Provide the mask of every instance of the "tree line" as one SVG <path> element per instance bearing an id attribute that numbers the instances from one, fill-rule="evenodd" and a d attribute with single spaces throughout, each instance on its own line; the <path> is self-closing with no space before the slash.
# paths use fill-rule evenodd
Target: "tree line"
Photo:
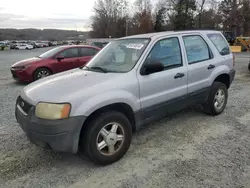
<path id="1" fill-rule="evenodd" d="M 203 29 L 214 29 L 224 31 L 232 31 L 236 36 L 243 35 L 245 36 L 250 35 L 250 0 L 158 0 L 157 4 L 152 4 L 150 0 L 136 0 L 134 4 L 131 5 L 127 0 L 96 0 L 94 8 L 94 16 L 91 18 L 92 22 L 91 27 L 92 25 L 91 37 L 111 37 L 113 38 L 136 34 L 155 32 L 178 30 Z"/>
<path id="2" fill-rule="evenodd" d="M 44 30 L 38 29 L 1 29 L 0 27 L 0 41 L 5 40 L 52 40 L 50 41 L 57 40 L 66 40 L 68 36 L 69 37 L 78 37 L 76 36 L 81 35 L 85 36 L 85 38 L 87 38 L 89 33 L 88 32 L 84 32 L 69 30 L 49 29 L 42 29 Z"/>

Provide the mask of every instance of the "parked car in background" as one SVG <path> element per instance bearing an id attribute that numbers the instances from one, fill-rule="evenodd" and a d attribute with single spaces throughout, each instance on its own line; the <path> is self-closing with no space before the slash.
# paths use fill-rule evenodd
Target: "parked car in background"
<path id="1" fill-rule="evenodd" d="M 20 50 L 30 50 L 34 48 L 34 46 L 29 44 L 17 44 L 15 48 L 15 49 Z"/>
<path id="2" fill-rule="evenodd" d="M 18 43 L 16 41 L 12 41 L 11 43 L 10 41 L 10 49 L 16 49 L 16 47 Z"/>
<path id="3" fill-rule="evenodd" d="M 54 48 L 44 53 L 39 56 L 23 60 L 16 63 L 11 67 L 11 71 L 13 78 L 20 81 L 29 82 L 57 73 L 79 67 L 86 64 L 100 49 L 96 47 L 80 45 L 72 45 L 68 46 L 62 46 Z"/>
<path id="4" fill-rule="evenodd" d="M 57 42 L 55 41 L 49 41 L 48 44 L 48 46 L 56 46 L 57 44 Z"/>
<path id="5" fill-rule="evenodd" d="M 94 42 L 90 45 L 95 46 L 101 48 L 105 47 L 109 42 Z"/>
<path id="6" fill-rule="evenodd" d="M 57 41 L 53 41 L 52 44 L 52 46 L 54 46 L 58 45 Z"/>
<path id="7" fill-rule="evenodd" d="M 41 45 L 42 43 L 42 47 L 48 47 L 50 45 L 46 42 L 42 42 Z"/>
<path id="8" fill-rule="evenodd" d="M 0 42 L 0 50 L 2 50 L 3 51 L 6 47 L 7 46 L 4 42 Z"/>
<path id="9" fill-rule="evenodd" d="M 42 48 L 43 47 L 43 43 L 37 42 L 35 42 L 35 47 L 38 48 Z"/>
<path id="10" fill-rule="evenodd" d="M 228 91 L 235 75 L 235 64 L 234 57 L 227 42 L 220 31 L 198 31 L 168 32 L 151 33 L 127 37 L 113 41 L 96 55 L 87 65 L 78 69 L 55 75 L 33 83 L 24 88 L 17 100 L 16 107 L 16 116 L 17 120 L 27 135 L 31 142 L 43 147 L 50 147 L 57 151 L 71 152 L 76 153 L 79 149 L 83 149 L 84 153 L 97 164 L 105 165 L 113 163 L 122 158 L 129 148 L 132 138 L 132 131 L 138 130 L 141 126 L 194 104 L 200 104 L 205 112 L 213 116 L 221 114 L 225 109 L 228 98 Z"/>

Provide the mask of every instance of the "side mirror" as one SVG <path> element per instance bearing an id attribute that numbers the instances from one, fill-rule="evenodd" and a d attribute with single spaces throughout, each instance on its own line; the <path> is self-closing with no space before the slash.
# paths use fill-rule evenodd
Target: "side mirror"
<path id="1" fill-rule="evenodd" d="M 164 70 L 164 65 L 162 63 L 158 62 L 149 62 L 145 65 L 144 66 L 141 72 L 142 75 L 148 75 L 153 73 L 160 72 Z"/>
<path id="2" fill-rule="evenodd" d="M 59 55 L 55 57 L 57 58 L 56 59 L 59 61 L 65 58 L 63 57 L 65 56 Z"/>

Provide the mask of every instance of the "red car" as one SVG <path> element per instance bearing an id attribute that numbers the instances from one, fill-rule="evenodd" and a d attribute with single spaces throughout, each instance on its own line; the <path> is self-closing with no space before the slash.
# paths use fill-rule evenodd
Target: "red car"
<path id="1" fill-rule="evenodd" d="M 39 56 L 23 60 L 16 63 L 11 67 L 11 72 L 15 80 L 26 82 L 31 82 L 39 79 L 46 76 L 60 72 L 76 68 L 81 66 L 87 63 L 101 48 L 91 46 L 81 45 L 71 45 L 69 46 L 63 46 L 57 47 L 48 51 L 44 53 Z"/>

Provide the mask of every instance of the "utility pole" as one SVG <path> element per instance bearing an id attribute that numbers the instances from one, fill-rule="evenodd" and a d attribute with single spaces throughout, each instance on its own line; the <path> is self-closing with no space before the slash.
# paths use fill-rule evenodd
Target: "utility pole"
<path id="1" fill-rule="evenodd" d="M 122 14 L 122 18 L 125 18 L 125 23 L 126 21 L 125 26 L 125 36 L 129 35 L 128 34 L 128 22 L 129 16 L 128 18 L 127 12 L 126 14 L 125 12 L 126 16 L 124 16 L 124 8 L 126 8 L 126 4 L 124 7 L 123 5 L 121 9 L 122 13 L 121 16 Z M 125 9 L 125 11 L 126 11 L 126 10 Z"/>
<path id="2" fill-rule="evenodd" d="M 126 20 L 126 36 L 128 36 L 128 17 Z"/>
<path id="3" fill-rule="evenodd" d="M 232 8 L 232 12 L 231 13 L 232 19 L 231 28 L 234 35 L 235 36 L 237 36 L 237 9 L 238 7 L 237 0 L 233 0 Z"/>

